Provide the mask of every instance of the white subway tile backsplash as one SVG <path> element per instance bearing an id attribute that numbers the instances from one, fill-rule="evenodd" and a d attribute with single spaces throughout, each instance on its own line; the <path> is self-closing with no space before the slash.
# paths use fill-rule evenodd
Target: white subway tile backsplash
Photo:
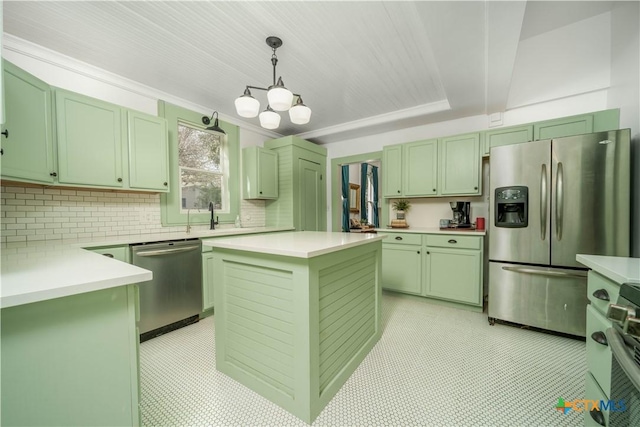
<path id="1" fill-rule="evenodd" d="M 77 238 L 103 237 L 145 233 L 184 232 L 184 226 L 163 227 L 161 223 L 160 198 L 159 194 L 126 193 L 83 190 L 67 190 L 47 188 L 13 187 L 0 187 L 0 241 L 5 242 Z M 240 217 L 243 228 L 265 226 L 265 201 L 241 200 Z M 205 230 L 210 227 L 204 225 L 193 225 L 193 230 Z M 225 223 L 222 227 L 232 226 Z"/>

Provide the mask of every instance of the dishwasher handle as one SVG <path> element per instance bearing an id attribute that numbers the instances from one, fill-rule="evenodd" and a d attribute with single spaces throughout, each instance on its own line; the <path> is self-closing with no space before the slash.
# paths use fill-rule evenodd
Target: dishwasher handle
<path id="1" fill-rule="evenodd" d="M 136 253 L 137 256 L 142 257 L 147 257 L 164 255 L 178 253 L 186 252 L 200 249 L 199 245 L 194 246 L 189 246 L 157 250 L 141 251 Z"/>

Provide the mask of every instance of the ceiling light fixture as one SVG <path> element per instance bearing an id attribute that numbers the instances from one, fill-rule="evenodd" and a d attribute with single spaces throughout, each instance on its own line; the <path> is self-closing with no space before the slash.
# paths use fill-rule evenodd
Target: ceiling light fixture
<path id="1" fill-rule="evenodd" d="M 226 135 L 226 133 L 220 126 L 219 128 L 218 112 L 214 111 L 212 114 L 211 118 L 204 116 L 202 117 L 202 121 L 204 125 L 209 125 L 215 114 L 215 120 L 213 125 L 206 128 L 206 130 L 217 132 Z"/>
<path id="2" fill-rule="evenodd" d="M 276 54 L 276 49 L 282 46 L 282 40 L 276 36 L 271 36 L 266 39 L 266 44 L 272 48 L 273 53 L 271 58 L 271 62 L 273 67 L 273 84 L 267 88 L 247 85 L 243 94 L 235 100 L 235 104 L 237 112 L 241 117 L 252 118 L 258 116 L 260 109 L 260 102 L 252 96 L 250 89 L 267 91 L 267 96 L 268 104 L 265 110 L 259 114 L 260 123 L 263 128 L 270 129 L 276 129 L 280 123 L 280 115 L 275 111 L 289 111 L 289 116 L 292 123 L 301 125 L 310 122 L 311 109 L 304 104 L 300 95 L 292 93 L 284 86 L 281 76 L 276 80 L 276 67 L 278 60 Z M 294 97 L 297 97 L 296 104 L 292 106 Z"/>

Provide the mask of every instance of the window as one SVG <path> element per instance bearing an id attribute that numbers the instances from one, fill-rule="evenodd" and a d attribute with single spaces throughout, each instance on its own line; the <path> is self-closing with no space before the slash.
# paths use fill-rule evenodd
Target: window
<path id="1" fill-rule="evenodd" d="M 161 212 L 162 224 L 166 226 L 186 224 L 188 215 L 191 224 L 208 224 L 210 217 L 208 206 L 210 201 L 214 202 L 215 214 L 222 223 L 233 223 L 239 213 L 240 197 L 240 165 L 239 128 L 220 120 L 220 126 L 227 132 L 225 136 L 206 130 L 202 122 L 203 113 L 196 112 L 159 100 L 158 107 L 159 116 L 166 118 L 169 135 L 170 179 L 170 192 L 161 194 Z"/>
<path id="2" fill-rule="evenodd" d="M 195 128 L 184 123 L 178 123 L 178 149 L 180 180 L 180 196 L 182 200 L 182 210 L 191 209 L 200 209 L 207 210 L 210 202 L 213 202 L 216 213 L 229 213 L 229 198 L 227 181 L 228 177 L 227 147 L 225 143 L 225 139 L 222 135 L 212 132 Z"/>

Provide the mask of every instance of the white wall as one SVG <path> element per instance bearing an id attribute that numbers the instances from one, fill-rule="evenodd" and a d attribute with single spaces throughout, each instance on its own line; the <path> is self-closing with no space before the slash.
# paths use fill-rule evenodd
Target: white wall
<path id="1" fill-rule="evenodd" d="M 632 235 L 632 256 L 640 258 L 640 29 L 640 6 L 638 2 L 617 2 L 612 12 L 611 63 L 611 88 L 609 92 L 609 108 L 621 108 L 620 123 L 622 128 L 630 128 L 632 137 L 632 181 L 631 185 L 632 193 L 631 231 Z"/>

